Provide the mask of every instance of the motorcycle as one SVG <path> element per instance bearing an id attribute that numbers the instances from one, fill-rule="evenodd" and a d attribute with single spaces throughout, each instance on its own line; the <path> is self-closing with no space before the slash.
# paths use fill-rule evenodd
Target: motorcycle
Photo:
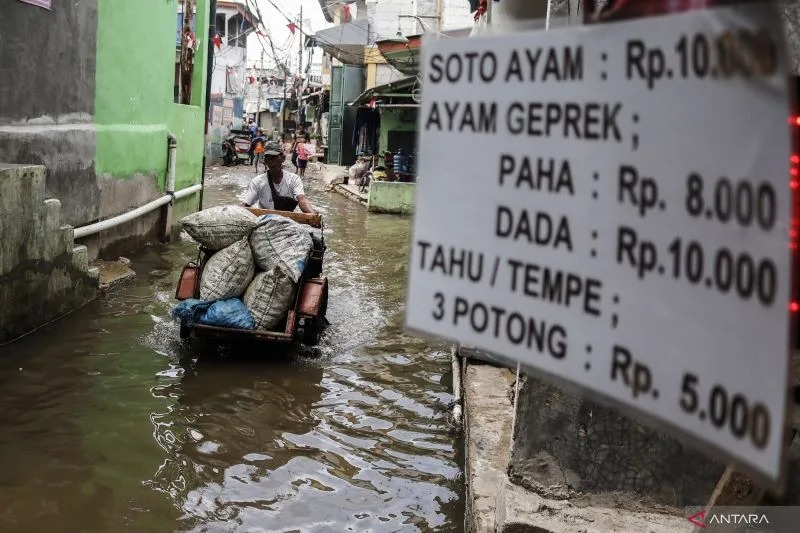
<path id="1" fill-rule="evenodd" d="M 240 164 L 249 164 L 251 159 L 250 152 L 251 140 L 248 132 L 240 132 L 232 130 L 230 135 L 222 141 L 222 161 L 224 165 L 229 166 Z"/>

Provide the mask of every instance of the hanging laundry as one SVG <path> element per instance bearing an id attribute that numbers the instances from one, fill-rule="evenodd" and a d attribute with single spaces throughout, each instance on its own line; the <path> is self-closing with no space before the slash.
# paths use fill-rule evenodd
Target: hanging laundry
<path id="1" fill-rule="evenodd" d="M 379 147 L 380 115 L 379 110 L 364 107 L 360 107 L 357 112 L 354 131 L 353 135 L 352 144 L 356 149 L 357 153 L 364 153 L 377 154 Z"/>
<path id="2" fill-rule="evenodd" d="M 477 21 L 487 12 L 488 8 L 488 0 L 478 0 L 477 7 L 475 11 L 474 20 Z"/>

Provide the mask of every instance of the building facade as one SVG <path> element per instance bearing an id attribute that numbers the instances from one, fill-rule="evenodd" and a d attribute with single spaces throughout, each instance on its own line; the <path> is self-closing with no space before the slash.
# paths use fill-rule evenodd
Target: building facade
<path id="1" fill-rule="evenodd" d="M 176 66 L 181 49 L 176 22 L 179 0 L 140 0 L 132 3 L 113 0 L 83 0 L 79 2 L 54 2 L 50 10 L 14 0 L 4 2 L 0 26 L 0 70 L 3 80 L 0 92 L 0 163 L 41 166 L 41 183 L 38 189 L 38 172 L 26 172 L 22 179 L 30 179 L 27 196 L 48 201 L 47 216 L 58 218 L 61 224 L 77 228 L 127 213 L 165 195 L 168 187 L 168 143 L 174 142 L 175 192 L 201 183 L 203 173 L 208 31 L 213 0 L 192 0 L 194 26 L 187 33 L 183 73 Z M 158 237 L 165 229 L 162 213 L 156 210 L 140 218 L 85 238 L 76 243 L 87 245 L 89 256 L 114 258 Z M 36 227 L 36 217 L 46 216 L 38 207 L 22 217 L 1 213 L 4 239 L 13 234 L 26 240 L 24 227 Z M 47 264 L 55 259 L 41 250 L 30 249 L 0 271 L 0 280 L 12 270 L 18 274 L 32 264 Z M 173 202 L 174 219 L 199 207 L 199 192 Z M 0 180 L 0 195 L 11 194 L 11 181 Z M 182 82 L 184 103 L 177 103 Z M 32 301 L 28 305 L 41 307 L 42 302 Z M 15 243 L 5 243 L 11 250 Z"/>
<path id="2" fill-rule="evenodd" d="M 347 165 L 352 164 L 358 156 L 367 153 L 371 156 L 403 149 L 407 154 L 415 150 L 416 109 L 420 102 L 414 98 L 422 85 L 417 82 L 419 50 L 422 34 L 453 34 L 473 26 L 469 0 L 419 0 L 415 2 L 400 0 L 363 0 L 347 3 L 331 0 L 319 0 L 326 18 L 337 26 L 316 33 L 314 43 L 325 52 L 323 81 L 329 85 L 331 97 L 328 124 L 328 149 L 333 163 Z M 363 143 L 364 134 L 358 131 L 365 122 L 372 125 L 380 123 L 378 135 L 370 131 L 365 135 L 379 142 Z M 398 50 L 393 56 L 384 52 L 394 47 Z M 374 112 L 364 111 L 364 107 L 374 108 Z"/>
<path id="3" fill-rule="evenodd" d="M 255 31 L 260 21 L 243 0 L 217 0 L 213 23 L 215 34 L 210 36 L 213 44 L 213 55 L 211 61 L 211 76 L 209 84 L 210 98 L 206 144 L 206 156 L 211 160 L 217 160 L 221 154 L 221 142 L 227 135 L 231 128 L 241 128 L 245 112 L 245 100 L 249 84 L 248 80 L 253 66 L 247 63 L 247 37 Z"/>

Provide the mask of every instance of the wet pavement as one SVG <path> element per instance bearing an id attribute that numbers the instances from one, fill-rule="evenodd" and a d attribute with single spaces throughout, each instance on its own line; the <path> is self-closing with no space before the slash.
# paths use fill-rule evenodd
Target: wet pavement
<path id="1" fill-rule="evenodd" d="M 258 346 L 198 355 L 180 342 L 178 327 L 169 317 L 176 280 L 183 265 L 197 256 L 192 242 L 153 246 L 130 257 L 137 278 L 81 310 L 0 351 L 0 531 L 459 531 L 463 529 L 463 482 L 461 441 L 449 426 L 450 384 L 448 347 L 411 337 L 402 328 L 410 219 L 366 213 L 363 207 L 326 190 L 319 179 L 306 177 L 307 195 L 325 218 L 328 249 L 324 268 L 332 286 L 328 315 L 331 324 L 323 338 L 318 359 L 273 353 Z M 250 167 L 218 168 L 208 171 L 205 206 L 236 202 L 252 175 Z"/>

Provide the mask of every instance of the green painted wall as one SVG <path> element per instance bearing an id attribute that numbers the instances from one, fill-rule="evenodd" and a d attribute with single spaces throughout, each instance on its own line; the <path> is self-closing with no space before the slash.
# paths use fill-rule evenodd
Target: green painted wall
<path id="1" fill-rule="evenodd" d="M 374 212 L 398 214 L 410 214 L 413 210 L 415 203 L 416 184 L 408 183 L 373 181 L 370 185 L 369 192 L 368 207 L 368 211 Z"/>
<path id="2" fill-rule="evenodd" d="M 388 135 L 390 131 L 413 131 L 417 129 L 417 114 L 415 110 L 404 108 L 385 108 L 381 110 L 381 122 L 379 143 L 381 151 L 386 151 L 395 148 L 388 145 Z"/>
<path id="3" fill-rule="evenodd" d="M 171 131 L 179 140 L 176 167 L 176 190 L 200 181 L 204 149 L 204 99 L 206 83 L 206 47 L 210 6 L 208 0 L 197 0 L 197 40 L 199 44 L 195 59 L 192 105 L 180 105 L 173 102 L 175 59 L 177 0 L 139 0 L 133 1 L 99 0 L 98 19 L 95 118 L 97 133 L 96 171 L 98 175 L 108 175 L 123 179 L 139 174 L 149 174 L 155 177 L 159 188 L 164 189 L 167 161 L 167 131 Z"/>

